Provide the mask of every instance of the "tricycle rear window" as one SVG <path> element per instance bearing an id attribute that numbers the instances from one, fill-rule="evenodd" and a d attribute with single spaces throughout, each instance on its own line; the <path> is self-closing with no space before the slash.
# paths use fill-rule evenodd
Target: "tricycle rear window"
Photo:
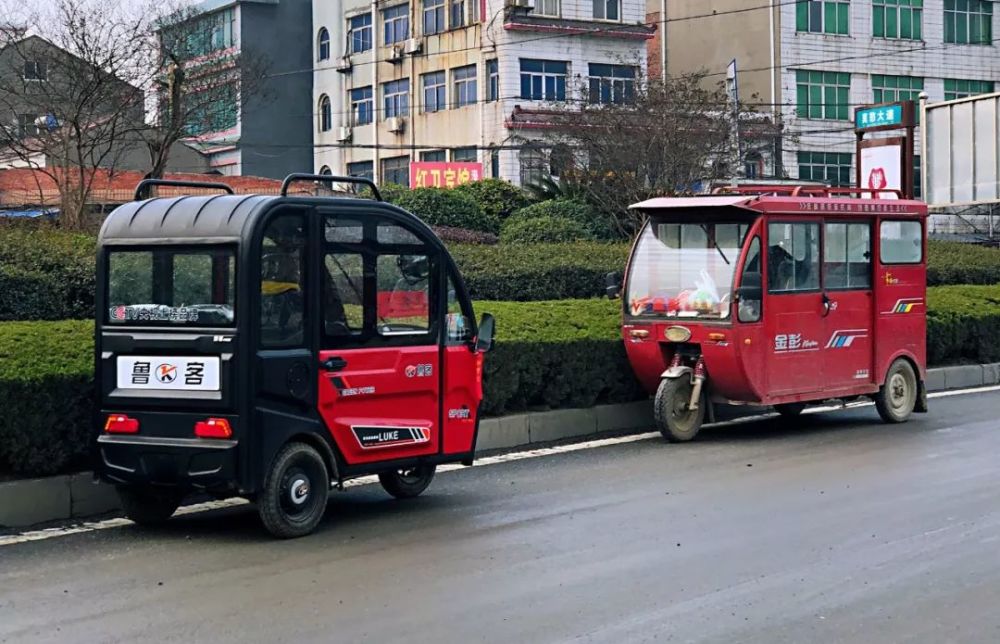
<path id="1" fill-rule="evenodd" d="M 627 295 L 630 314 L 636 316 L 658 316 L 715 319 L 723 319 L 729 316 L 733 276 L 743 242 L 749 227 L 748 223 L 670 223 L 653 221 L 643 230 L 631 260 Z"/>
<path id="2" fill-rule="evenodd" d="M 108 255 L 108 302 L 106 322 L 113 325 L 146 325 L 169 326 L 228 327 L 234 325 L 235 250 L 226 246 L 198 249 L 165 247 L 145 250 L 112 250 Z"/>

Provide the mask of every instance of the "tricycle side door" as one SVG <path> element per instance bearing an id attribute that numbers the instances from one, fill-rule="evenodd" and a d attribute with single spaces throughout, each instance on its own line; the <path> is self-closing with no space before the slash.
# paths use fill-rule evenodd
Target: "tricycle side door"
<path id="1" fill-rule="evenodd" d="M 823 372 L 826 388 L 832 390 L 841 389 L 864 388 L 873 382 L 872 368 L 873 352 L 872 316 L 873 298 L 871 274 L 871 221 L 827 221 L 824 226 L 823 288 L 827 299 L 826 334 L 823 344 Z"/>

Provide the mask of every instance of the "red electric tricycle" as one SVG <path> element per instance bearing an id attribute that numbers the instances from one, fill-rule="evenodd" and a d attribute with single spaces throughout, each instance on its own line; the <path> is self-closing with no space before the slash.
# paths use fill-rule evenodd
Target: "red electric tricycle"
<path id="1" fill-rule="evenodd" d="M 632 248 L 624 284 L 623 337 L 629 359 L 640 382 L 654 398 L 655 417 L 662 433 L 670 442 L 694 439 L 705 419 L 714 420 L 712 403 L 771 405 L 784 416 L 798 415 L 808 404 L 871 397 L 885 422 L 904 422 L 913 411 L 926 412 L 926 205 L 887 190 L 876 194 L 850 189 L 785 187 L 738 189 L 706 197 L 653 199 L 631 206 L 649 217 Z M 609 276 L 609 295 L 616 298 L 622 289 L 620 277 Z"/>

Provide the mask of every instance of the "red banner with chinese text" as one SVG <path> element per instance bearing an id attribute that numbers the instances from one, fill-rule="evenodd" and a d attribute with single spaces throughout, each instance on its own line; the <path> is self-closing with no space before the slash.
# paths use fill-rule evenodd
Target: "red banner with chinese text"
<path id="1" fill-rule="evenodd" d="M 412 162 L 410 166 L 410 188 L 432 187 L 445 188 L 452 188 L 473 181 L 477 181 L 483 178 L 482 164 L 474 162 Z"/>

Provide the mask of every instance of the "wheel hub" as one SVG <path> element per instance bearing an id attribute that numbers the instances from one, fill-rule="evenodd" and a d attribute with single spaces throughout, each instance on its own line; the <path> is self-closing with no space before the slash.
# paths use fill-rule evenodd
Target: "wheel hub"
<path id="1" fill-rule="evenodd" d="M 890 394 L 893 405 L 898 407 L 904 403 L 907 395 L 907 389 L 905 380 L 901 374 L 894 374 L 890 383 Z"/>
<path id="2" fill-rule="evenodd" d="M 291 502 L 296 505 L 301 505 L 305 503 L 308 498 L 310 491 L 309 481 L 304 478 L 300 477 L 293 480 L 289 487 L 289 497 Z"/>

